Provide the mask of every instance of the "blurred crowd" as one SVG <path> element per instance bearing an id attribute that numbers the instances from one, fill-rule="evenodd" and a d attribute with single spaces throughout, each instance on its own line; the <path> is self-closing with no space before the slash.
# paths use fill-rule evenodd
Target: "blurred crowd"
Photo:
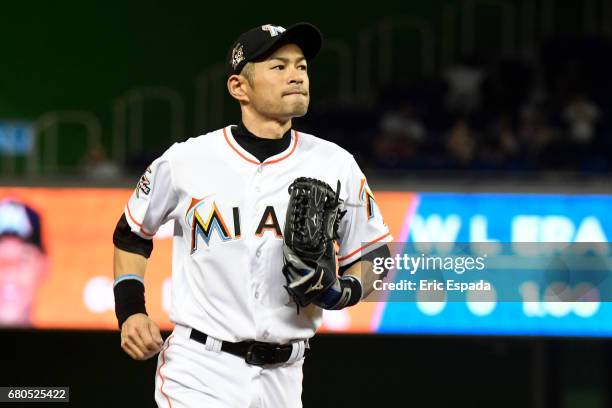
<path id="1" fill-rule="evenodd" d="M 561 38 L 547 42 L 532 58 L 503 58 L 474 55 L 466 57 L 440 74 L 438 78 L 421 78 L 402 86 L 400 81 L 381 90 L 375 103 L 370 108 L 338 107 L 336 112 L 315 112 L 307 122 L 313 124 L 312 132 L 324 135 L 353 152 L 366 167 L 388 170 L 490 170 L 514 172 L 520 171 L 563 170 L 594 173 L 611 171 L 608 158 L 612 156 L 612 122 L 608 119 L 612 106 L 612 43 L 602 39 L 573 40 Z"/>
<path id="2" fill-rule="evenodd" d="M 314 91 L 310 112 L 297 120 L 296 128 L 335 142 L 349 150 L 364 168 L 402 173 L 413 171 L 429 172 L 474 171 L 482 173 L 487 171 L 515 173 L 524 172 L 566 171 L 595 174 L 611 172 L 612 142 L 612 75 L 612 41 L 604 38 L 556 38 L 546 42 L 530 57 L 504 57 L 497 55 L 467 55 L 434 77 L 416 78 L 397 72 L 393 83 L 379 88 L 369 101 L 355 101 L 351 104 L 329 101 L 322 103 Z M 96 146 L 81 159 L 82 171 L 91 178 L 110 179 L 125 173 L 139 173 L 168 146 L 164 145 L 155 150 L 130 155 L 125 167 L 120 167 L 109 158 L 102 146 Z"/>

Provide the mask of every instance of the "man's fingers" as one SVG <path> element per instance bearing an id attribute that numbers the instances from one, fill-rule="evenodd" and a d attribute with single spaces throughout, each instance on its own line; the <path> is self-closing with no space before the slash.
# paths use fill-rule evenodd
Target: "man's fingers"
<path id="1" fill-rule="evenodd" d="M 145 360 L 151 357 L 160 351 L 163 341 L 158 326 L 150 319 L 146 316 L 142 315 L 135 315 L 126 320 L 123 325 L 121 333 L 121 347 L 131 358 L 138 360 Z"/>
<path id="2" fill-rule="evenodd" d="M 147 348 L 141 336 L 140 331 L 137 326 L 129 326 L 126 330 L 126 339 L 129 344 L 139 349 L 143 353 L 147 352 Z"/>
<path id="3" fill-rule="evenodd" d="M 127 330 L 122 330 L 121 337 L 121 348 L 132 358 L 138 360 L 141 353 L 139 349 L 129 337 L 127 334 Z"/>
<path id="4" fill-rule="evenodd" d="M 136 332 L 135 328 L 133 332 L 128 332 L 127 337 L 127 343 L 143 352 L 147 350 L 147 348 L 144 343 L 137 331 Z"/>
<path id="5" fill-rule="evenodd" d="M 136 329 L 144 347 L 143 352 L 146 353 L 152 350 L 152 348 L 156 346 L 155 345 L 151 336 L 149 329 L 148 330 L 148 325 L 143 325 L 145 326 L 138 326 Z"/>
<path id="6" fill-rule="evenodd" d="M 159 351 L 159 350 L 163 344 L 163 341 L 159 328 L 155 322 L 151 321 L 150 320 L 149 327 L 150 333 L 153 340 L 156 344 L 158 348 L 157 351 Z"/>
<path id="7" fill-rule="evenodd" d="M 143 360 L 145 356 L 143 352 L 136 346 L 133 344 L 128 340 L 128 341 L 122 343 L 122 349 L 132 358 L 136 360 Z"/>

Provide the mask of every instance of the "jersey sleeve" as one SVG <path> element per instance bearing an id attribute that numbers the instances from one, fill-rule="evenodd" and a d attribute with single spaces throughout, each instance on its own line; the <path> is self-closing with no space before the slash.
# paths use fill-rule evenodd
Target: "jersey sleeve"
<path id="1" fill-rule="evenodd" d="M 159 227 L 172 218 L 172 212 L 177 207 L 178 199 L 172 180 L 170 161 L 168 152 L 166 152 L 152 163 L 145 171 L 139 180 L 137 185 L 124 209 L 126 219 L 132 231 L 139 236 L 146 239 L 152 239 Z"/>
<path id="2" fill-rule="evenodd" d="M 353 262 L 378 247 L 383 243 L 391 241 L 392 237 L 388 227 L 384 222 L 382 215 L 377 205 L 373 194 L 369 187 L 365 176 L 351 155 L 349 168 L 344 180 L 343 185 L 346 190 L 346 197 L 344 203 L 344 208 L 347 212 L 341 221 L 339 231 L 340 238 L 339 243 L 340 248 L 338 257 L 339 265 L 343 266 Z"/>

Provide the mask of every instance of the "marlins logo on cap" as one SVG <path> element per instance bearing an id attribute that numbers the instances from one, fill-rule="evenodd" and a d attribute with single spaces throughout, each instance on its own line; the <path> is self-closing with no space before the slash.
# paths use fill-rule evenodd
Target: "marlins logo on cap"
<path id="1" fill-rule="evenodd" d="M 264 58 L 278 48 L 285 44 L 293 43 L 299 46 L 304 54 L 305 58 L 309 61 L 318 53 L 322 45 L 322 36 L 318 28 L 311 24 L 307 23 L 298 23 L 290 26 L 286 29 L 279 25 L 267 24 L 258 26 L 240 35 L 228 51 L 226 62 L 227 71 L 231 75 L 240 73 L 245 64 L 252 61 L 257 61 Z"/>
<path id="2" fill-rule="evenodd" d="M 280 26 L 275 26 L 270 24 L 266 24 L 261 27 L 263 31 L 268 31 L 272 37 L 274 37 L 285 31 L 286 31 L 284 27 Z"/>

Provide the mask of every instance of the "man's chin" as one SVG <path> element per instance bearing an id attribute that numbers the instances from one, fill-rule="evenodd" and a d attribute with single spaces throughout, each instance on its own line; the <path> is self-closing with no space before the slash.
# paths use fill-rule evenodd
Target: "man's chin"
<path id="1" fill-rule="evenodd" d="M 273 113 L 271 111 L 268 115 L 275 118 L 279 120 L 289 120 L 293 118 L 296 118 L 305 116 L 308 110 L 308 105 L 300 104 L 298 105 L 286 106 L 285 109 L 280 110 Z"/>
<path id="2" fill-rule="evenodd" d="M 308 110 L 308 105 L 302 105 L 298 106 L 295 106 L 291 113 L 291 117 L 300 117 L 305 116 Z"/>
<path id="3" fill-rule="evenodd" d="M 308 110 L 303 110 L 305 111 L 300 111 L 293 114 L 292 117 L 295 118 L 302 117 L 306 115 L 307 111 Z"/>

